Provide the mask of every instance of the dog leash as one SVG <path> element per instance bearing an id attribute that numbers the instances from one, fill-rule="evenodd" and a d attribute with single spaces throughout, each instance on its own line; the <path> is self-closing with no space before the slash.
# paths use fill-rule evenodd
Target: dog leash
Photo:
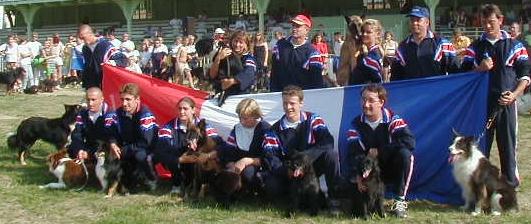
<path id="1" fill-rule="evenodd" d="M 76 163 L 81 164 L 83 168 L 85 173 L 86 179 L 84 185 L 77 189 L 74 189 L 75 192 L 79 192 L 83 190 L 86 186 L 88 184 L 89 176 L 88 170 L 84 162 L 84 160 L 77 160 Z"/>

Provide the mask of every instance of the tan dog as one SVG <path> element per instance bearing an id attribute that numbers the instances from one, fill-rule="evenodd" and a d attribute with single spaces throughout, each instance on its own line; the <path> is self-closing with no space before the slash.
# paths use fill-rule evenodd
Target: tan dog
<path id="1" fill-rule="evenodd" d="M 79 189 L 81 189 L 87 184 L 89 176 L 88 168 L 85 163 L 78 160 L 74 160 L 68 157 L 67 149 L 63 149 L 55 153 L 50 154 L 47 158 L 47 160 L 49 167 L 49 171 L 53 174 L 58 178 L 58 182 L 46 184 L 38 187 L 44 189 L 48 188 L 53 189 L 63 189 L 67 187 L 78 186 L 83 186 Z"/>

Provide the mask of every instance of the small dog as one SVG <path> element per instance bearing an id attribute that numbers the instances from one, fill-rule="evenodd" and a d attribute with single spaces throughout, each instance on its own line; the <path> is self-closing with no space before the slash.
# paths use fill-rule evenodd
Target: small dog
<path id="1" fill-rule="evenodd" d="M 31 86 L 23 90 L 24 93 L 27 94 L 37 94 L 39 90 L 38 86 L 34 85 L 32 86 Z"/>
<path id="2" fill-rule="evenodd" d="M 47 93 L 53 92 L 55 88 L 59 85 L 59 82 L 51 79 L 44 79 L 46 80 L 42 80 L 39 84 L 39 91 L 44 92 L 49 92 Z"/>
<path id="3" fill-rule="evenodd" d="M 70 133 L 73 131 L 75 123 L 75 119 L 81 108 L 81 105 L 64 105 L 65 108 L 65 112 L 62 117 L 53 119 L 41 117 L 31 117 L 22 121 L 18 127 L 16 133 L 8 137 L 8 146 L 13 149 L 18 149 L 18 159 L 22 165 L 26 165 L 25 157 L 29 152 L 30 149 L 37 140 L 41 139 L 54 145 L 58 150 L 64 148 L 67 144 L 70 138 Z"/>
<path id="4" fill-rule="evenodd" d="M 105 158 L 106 153 L 102 150 L 98 150 L 96 153 L 96 157 L 95 174 L 101 187 L 102 191 L 104 191 L 107 189 L 108 185 L 107 179 L 106 178 L 106 174 L 107 172 L 105 168 Z"/>
<path id="5" fill-rule="evenodd" d="M 208 186 L 212 184 L 219 187 L 228 186 L 226 189 L 217 189 L 214 191 L 220 193 L 219 199 L 230 197 L 230 195 L 239 189 L 241 182 L 238 174 L 236 178 L 230 174 L 223 172 L 220 162 L 217 156 L 217 144 L 214 139 L 208 136 L 206 128 L 206 122 L 203 118 L 197 125 L 188 125 L 186 138 L 188 142 L 197 142 L 197 150 L 195 151 L 190 149 L 181 156 L 179 160 L 183 167 L 182 171 L 184 190 L 184 198 L 203 198 L 208 190 Z M 229 181 L 230 183 L 224 183 L 223 180 Z M 234 182 L 230 182 L 230 181 L 236 179 Z"/>
<path id="6" fill-rule="evenodd" d="M 303 209 L 307 208 L 310 215 L 313 216 L 317 215 L 320 206 L 319 203 L 319 194 L 320 188 L 311 160 L 307 154 L 300 152 L 292 152 L 284 162 L 287 169 L 287 173 L 290 184 L 289 198 L 290 196 L 290 205 L 286 213 L 286 217 L 294 217 L 296 209 Z"/>
<path id="7" fill-rule="evenodd" d="M 501 211 L 518 210 L 516 191 L 509 184 L 505 176 L 501 175 L 499 169 L 490 163 L 488 159 L 478 150 L 477 140 L 473 137 L 465 137 L 454 132 L 455 136 L 452 143 L 449 148 L 450 157 L 449 161 L 453 166 L 453 174 L 455 179 L 462 189 L 462 195 L 465 201 L 465 210 L 475 216 L 481 213 L 481 211 L 495 215 L 500 215 Z"/>
<path id="8" fill-rule="evenodd" d="M 79 190 L 83 189 L 87 185 L 90 175 L 88 170 L 93 170 L 90 162 L 85 163 L 85 162 L 72 159 L 68 157 L 68 153 L 66 149 L 63 149 L 55 153 L 50 154 L 47 158 L 47 160 L 49 167 L 49 171 L 56 176 L 59 181 L 55 183 L 51 183 L 44 185 L 38 187 L 44 189 L 63 189 L 67 187 L 78 186 L 83 186 Z"/>
<path id="9" fill-rule="evenodd" d="M 17 67 L 17 68 L 3 72 L 0 72 L 0 83 L 6 85 L 6 95 L 10 95 L 11 94 L 17 92 L 24 79 L 26 75 L 26 70 L 21 67 Z"/>
<path id="10" fill-rule="evenodd" d="M 357 217 L 361 217 L 365 219 L 374 214 L 378 214 L 381 218 L 385 218 L 384 207 L 384 192 L 385 186 L 380 176 L 380 168 L 378 164 L 378 160 L 373 158 L 369 156 L 362 156 L 358 158 L 359 163 L 358 166 L 358 174 L 361 178 L 361 183 L 356 183 L 359 185 L 361 184 L 364 188 L 361 192 L 357 192 L 353 199 L 353 203 L 354 209 L 353 214 Z"/>
<path id="11" fill-rule="evenodd" d="M 105 198 L 111 198 L 117 193 L 128 195 L 133 188 L 136 187 L 139 182 L 141 172 L 137 172 L 136 167 L 128 161 L 118 159 L 111 151 L 111 146 L 107 143 L 100 143 L 99 149 L 96 153 L 96 159 L 95 172 L 102 189 L 106 194 Z"/>

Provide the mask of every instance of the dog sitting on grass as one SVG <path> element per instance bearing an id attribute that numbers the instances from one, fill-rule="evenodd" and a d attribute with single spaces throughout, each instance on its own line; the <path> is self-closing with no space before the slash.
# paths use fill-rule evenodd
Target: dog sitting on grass
<path id="1" fill-rule="evenodd" d="M 295 211 L 299 209 L 306 209 L 311 216 L 317 215 L 320 204 L 320 193 L 319 195 L 320 187 L 309 156 L 302 152 L 292 152 L 284 163 L 287 169 L 287 173 L 289 180 L 289 190 L 290 204 L 286 213 L 286 217 L 292 217 L 295 215 Z"/>
<path id="2" fill-rule="evenodd" d="M 361 156 L 357 158 L 359 162 L 357 169 L 357 174 L 360 178 L 358 180 L 358 190 L 352 199 L 353 201 L 353 216 L 360 217 L 366 219 L 376 213 L 381 218 L 385 218 L 384 207 L 384 194 L 385 186 L 380 176 L 380 168 L 378 164 L 378 160 L 368 156 Z"/>

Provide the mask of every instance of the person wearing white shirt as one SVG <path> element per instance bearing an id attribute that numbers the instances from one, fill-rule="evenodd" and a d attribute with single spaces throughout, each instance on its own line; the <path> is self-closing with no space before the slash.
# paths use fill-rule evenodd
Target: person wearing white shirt
<path id="1" fill-rule="evenodd" d="M 26 88 L 31 86 L 35 86 L 38 81 L 38 77 L 34 77 L 33 73 L 32 64 L 31 66 L 32 58 L 33 56 L 30 48 L 29 48 L 27 40 L 24 37 L 20 37 L 19 54 L 21 67 L 25 69 L 26 73 L 26 75 L 23 80 L 22 83 L 22 89 L 26 89 Z"/>
<path id="2" fill-rule="evenodd" d="M 116 39 L 115 35 L 113 33 L 109 33 L 107 37 L 108 37 L 108 40 L 114 47 L 119 48 L 121 47 L 122 42 L 120 40 Z"/>
<path id="3" fill-rule="evenodd" d="M 7 62 L 8 66 L 8 68 L 15 68 L 17 65 L 19 61 L 19 58 L 18 45 L 14 37 L 15 36 L 10 35 L 8 38 L 8 42 L 6 46 L 5 44 L 5 47 L 1 49 L 5 54 L 5 61 Z"/>
<path id="4" fill-rule="evenodd" d="M 39 39 L 38 33 L 33 33 L 32 36 L 32 40 L 27 43 L 27 45 L 30 49 L 32 54 L 32 59 L 35 59 L 36 57 L 40 57 L 40 53 L 42 49 L 42 44 L 39 42 L 38 37 Z M 35 85 L 38 85 L 40 79 L 43 79 L 43 69 L 39 66 L 32 65 L 33 73 L 35 81 Z"/>
<path id="5" fill-rule="evenodd" d="M 124 52 L 128 54 L 130 54 L 134 49 L 135 51 L 135 46 L 134 42 L 129 39 L 129 35 L 128 33 L 124 33 L 123 36 L 123 42 L 121 42 L 120 49 Z M 114 43 L 113 44 L 114 46 Z"/>

